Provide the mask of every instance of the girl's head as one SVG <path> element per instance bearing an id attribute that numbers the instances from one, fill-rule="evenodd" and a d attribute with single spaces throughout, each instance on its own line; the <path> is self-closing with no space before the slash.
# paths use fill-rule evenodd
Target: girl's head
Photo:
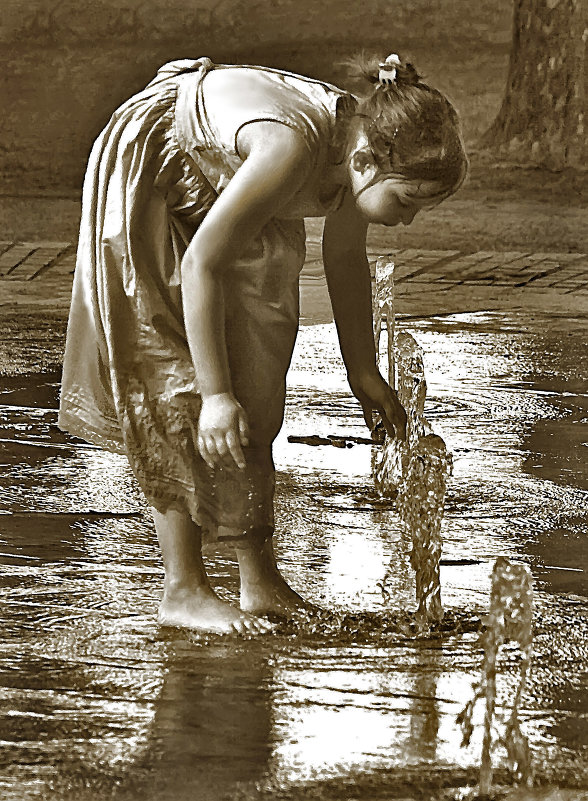
<path id="1" fill-rule="evenodd" d="M 351 185 L 358 207 L 372 221 L 391 225 L 401 222 L 408 224 L 420 208 L 432 207 L 456 191 L 465 179 L 468 167 L 457 113 L 449 101 L 442 93 L 422 82 L 414 67 L 394 55 L 384 62 L 377 58 L 359 58 L 350 63 L 353 75 L 362 79 L 369 89 L 359 96 L 353 114 L 348 145 Z M 385 209 L 386 205 L 399 207 Z"/>

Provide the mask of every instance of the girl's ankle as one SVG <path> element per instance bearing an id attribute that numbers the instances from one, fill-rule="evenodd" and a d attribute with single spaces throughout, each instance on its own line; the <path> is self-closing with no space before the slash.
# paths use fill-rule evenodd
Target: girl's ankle
<path id="1" fill-rule="evenodd" d="M 170 577 L 166 576 L 164 583 L 164 597 L 189 595 L 197 593 L 208 592 L 212 591 L 208 580 L 198 576 L 174 576 Z"/>

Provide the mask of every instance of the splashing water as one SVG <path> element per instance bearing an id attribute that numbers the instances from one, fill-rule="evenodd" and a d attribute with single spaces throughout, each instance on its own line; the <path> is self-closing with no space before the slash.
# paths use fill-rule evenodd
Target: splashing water
<path id="1" fill-rule="evenodd" d="M 431 433 L 431 429 L 424 416 L 424 408 L 427 389 L 421 348 L 410 333 L 402 332 L 395 337 L 394 345 L 397 374 L 397 395 L 407 414 L 406 441 L 386 437 L 383 445 L 381 459 L 375 466 L 374 476 L 377 489 L 386 494 L 393 494 L 405 478 L 408 468 L 412 452 L 417 446 L 420 438 L 426 434 Z"/>
<path id="2" fill-rule="evenodd" d="M 411 564 L 416 574 L 416 590 L 418 605 L 415 622 L 419 633 L 443 617 L 439 576 L 439 565 L 442 545 L 441 528 L 447 479 L 451 471 L 452 461 L 442 438 L 433 434 L 424 414 L 427 385 L 425 377 L 422 350 L 412 335 L 403 331 L 395 336 L 394 305 L 394 265 L 389 259 L 380 258 L 376 266 L 376 289 L 374 301 L 374 333 L 378 354 L 384 316 L 387 322 L 388 380 L 394 386 L 407 415 L 407 435 L 405 441 L 385 437 L 379 457 L 374 458 L 373 471 L 376 488 L 384 495 L 398 497 L 398 512 L 412 541 Z M 382 584 L 384 595 L 388 572 Z"/>
<path id="3" fill-rule="evenodd" d="M 394 285 L 394 272 L 395 266 L 389 257 L 380 257 L 376 264 L 376 281 L 373 302 L 374 339 L 375 340 L 376 356 L 379 362 L 381 337 L 384 320 L 386 321 L 387 337 L 387 369 L 388 381 L 393 388 L 396 384 L 394 344 L 395 332 Z"/>
<path id="4" fill-rule="evenodd" d="M 424 628 L 433 620 L 440 621 L 443 616 L 439 571 L 442 543 L 441 530 L 447 481 L 452 465 L 452 459 L 441 437 L 431 434 L 421 437 L 412 452 L 406 476 L 399 490 L 397 504 L 400 517 L 410 533 L 412 542 L 410 561 L 416 575 L 416 593 L 418 604 L 416 617 L 417 627 Z"/>
<path id="5" fill-rule="evenodd" d="M 513 565 L 507 558 L 501 557 L 496 560 L 493 571 L 490 607 L 485 629 L 479 637 L 484 650 L 481 680 L 474 688 L 474 696 L 466 705 L 457 719 L 462 729 L 464 746 L 469 744 L 473 730 L 473 711 L 478 700 L 485 698 L 484 730 L 479 783 L 479 795 L 486 796 L 490 795 L 492 779 L 492 750 L 498 743 L 505 748 L 509 766 L 513 772 L 516 780 L 528 786 L 532 786 L 532 770 L 528 740 L 520 729 L 519 713 L 520 703 L 529 673 L 532 656 L 533 591 L 530 571 L 525 565 Z M 496 680 L 499 649 L 507 640 L 518 643 L 522 655 L 518 685 L 509 716 L 504 723 L 503 733 L 493 745 L 492 732 L 496 711 Z"/>
<path id="6" fill-rule="evenodd" d="M 441 529 L 447 480 L 452 468 L 452 459 L 442 438 L 434 435 L 424 415 L 426 388 L 422 352 L 417 342 L 408 332 L 395 335 L 394 304 L 394 265 L 386 258 L 377 262 L 374 307 L 374 332 L 378 356 L 384 317 L 387 323 L 388 377 L 407 413 L 407 436 L 405 442 L 385 437 L 380 458 L 374 456 L 373 471 L 376 487 L 383 495 L 396 496 L 398 513 L 411 537 L 412 547 L 410 562 L 415 571 L 418 607 L 415 618 L 417 634 L 429 630 L 432 624 L 443 619 L 439 570 L 442 545 Z M 532 654 L 533 593 L 530 572 L 525 566 L 511 564 L 507 558 L 498 558 L 493 569 L 490 607 L 486 628 L 480 638 L 484 654 L 481 680 L 474 688 L 474 696 L 458 716 L 463 734 L 463 745 L 469 744 L 473 730 L 473 711 L 478 700 L 485 698 L 484 728 L 479 783 L 479 796 L 489 797 L 492 780 L 492 734 L 496 711 L 496 674 L 500 647 L 509 640 L 518 643 L 522 655 L 519 678 L 510 713 L 496 742 L 505 748 L 509 766 L 517 780 L 531 787 L 532 771 L 528 741 L 520 727 L 519 710 L 530 667 Z M 387 595 L 386 582 L 393 568 L 389 567 L 381 586 L 383 595 Z"/>
<path id="7" fill-rule="evenodd" d="M 431 429 L 424 416 L 424 408 L 427 388 L 424 370 L 422 350 L 412 335 L 406 332 L 395 334 L 394 293 L 394 263 L 379 258 L 376 269 L 376 289 L 374 303 L 374 328 L 376 347 L 378 356 L 384 317 L 387 325 L 387 355 L 388 381 L 397 391 L 398 397 L 407 414 L 407 436 L 405 442 L 385 437 L 380 458 L 374 461 L 373 468 L 376 487 L 382 492 L 389 495 L 395 492 L 405 477 L 409 464 L 411 451 L 417 446 L 420 437 L 427 433 L 431 433 Z"/>

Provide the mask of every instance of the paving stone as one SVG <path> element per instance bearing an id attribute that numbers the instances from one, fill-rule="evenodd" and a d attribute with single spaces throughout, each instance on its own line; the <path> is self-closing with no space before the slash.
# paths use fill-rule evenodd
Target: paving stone
<path id="1" fill-rule="evenodd" d="M 456 257 L 448 260 L 433 267 L 434 278 L 437 280 L 444 278 L 452 280 L 467 280 L 469 276 L 476 275 L 487 270 L 486 263 L 493 254 L 481 252 L 467 254 L 456 254 Z"/>
<path id="2" fill-rule="evenodd" d="M 509 271 L 519 266 L 519 271 L 522 277 L 527 273 L 538 274 L 544 272 L 547 268 L 551 269 L 561 269 L 567 265 L 569 261 L 565 258 L 571 254 L 537 253 L 526 254 L 521 260 L 512 263 L 508 265 Z M 573 254 L 574 259 L 582 259 L 586 257 L 582 254 Z"/>
<path id="3" fill-rule="evenodd" d="M 0 255 L 0 278 L 9 274 L 27 257 L 36 250 L 36 246 L 23 243 L 15 243 Z"/>
<path id="4" fill-rule="evenodd" d="M 536 279 L 528 282 L 528 285 L 539 286 L 545 286 L 554 287 L 571 281 L 579 284 L 584 283 L 587 279 L 586 271 L 579 271 L 568 268 L 568 270 L 560 268 L 547 273 L 539 275 Z"/>
<path id="5" fill-rule="evenodd" d="M 50 268 L 47 274 L 47 277 L 54 275 L 73 275 L 76 263 L 76 252 L 75 247 L 72 243 L 69 249 L 57 259 L 55 263 Z"/>
<path id="6" fill-rule="evenodd" d="M 31 280 L 42 273 L 43 270 L 50 269 L 54 261 L 61 255 L 65 253 L 70 246 L 70 243 L 39 243 L 37 247 L 12 270 L 7 277 L 8 279 Z"/>
<path id="7" fill-rule="evenodd" d="M 550 284 L 550 287 L 555 288 L 559 290 L 564 289 L 580 288 L 586 284 L 586 274 L 581 274 L 576 277 L 554 282 L 555 283 Z"/>
<path id="8" fill-rule="evenodd" d="M 398 256 L 395 272 L 395 280 L 402 281 L 411 280 L 424 273 L 429 273 L 444 269 L 446 263 L 459 256 L 460 251 L 421 251 L 407 250 Z"/>
<path id="9" fill-rule="evenodd" d="M 507 269 L 510 263 L 519 261 L 525 254 L 520 252 L 505 252 L 503 253 L 492 253 L 482 260 L 472 265 L 466 270 L 462 276 L 462 280 L 469 280 L 473 278 L 480 278 L 486 276 L 492 279 L 498 279 L 501 274 Z"/>
<path id="10" fill-rule="evenodd" d="M 452 296 L 484 298 L 484 302 L 512 304 L 514 297 L 523 298 L 525 291 L 532 292 L 535 303 L 547 293 L 564 303 L 564 299 L 576 295 L 582 308 L 588 293 L 588 254 L 509 251 L 505 252 L 481 251 L 466 253 L 455 250 L 434 250 L 370 248 L 368 255 L 372 276 L 378 257 L 387 256 L 395 263 L 395 280 L 400 295 L 412 295 L 417 300 L 420 293 L 431 299 L 436 291 L 440 299 Z M 24 303 L 28 300 L 35 304 L 48 305 L 56 303 L 68 306 L 76 259 L 75 242 L 38 241 L 16 243 L 0 240 L 0 304 Z M 323 286 L 324 280 L 319 240 L 314 237 L 308 254 L 302 280 Z M 436 302 L 427 299 L 427 304 Z"/>

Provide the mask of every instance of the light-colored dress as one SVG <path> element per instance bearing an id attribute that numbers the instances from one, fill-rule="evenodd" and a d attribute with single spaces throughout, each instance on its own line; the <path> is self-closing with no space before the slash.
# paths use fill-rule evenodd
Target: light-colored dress
<path id="1" fill-rule="evenodd" d="M 186 510 L 203 529 L 205 541 L 239 543 L 248 537 L 272 534 L 274 474 L 271 445 L 282 424 L 285 398 L 285 381 L 298 326 L 298 276 L 305 258 L 304 216 L 323 216 L 342 202 L 341 194 L 322 199 L 318 182 L 331 145 L 338 106 L 350 97 L 333 86 L 280 71 L 247 66 L 215 65 L 205 58 L 166 64 L 151 83 L 117 110 L 92 149 L 84 186 L 79 244 L 65 354 L 59 422 L 62 429 L 114 452 L 125 453 L 148 502 L 161 511 L 171 508 Z M 235 263 L 223 272 L 228 358 L 234 393 L 246 411 L 251 429 L 251 446 L 245 450 L 247 468 L 209 470 L 196 449 L 200 401 L 198 385 L 187 343 L 181 297 L 181 262 L 185 249 L 217 197 L 242 163 L 235 138 L 243 125 L 261 119 L 287 124 L 302 133 L 315 164 L 311 177 L 276 220 L 272 220 Z"/>

